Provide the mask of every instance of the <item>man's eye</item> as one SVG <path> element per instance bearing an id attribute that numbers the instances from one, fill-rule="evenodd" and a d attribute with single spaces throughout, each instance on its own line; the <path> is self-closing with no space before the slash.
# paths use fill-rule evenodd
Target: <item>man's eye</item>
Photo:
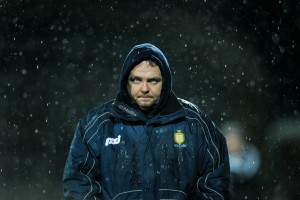
<path id="1" fill-rule="evenodd" d="M 140 83 L 140 80 L 136 78 L 133 78 L 129 80 L 133 83 Z"/>
<path id="2" fill-rule="evenodd" d="M 157 84 L 159 82 L 156 80 L 151 80 L 150 83 L 153 84 Z"/>
<path id="3" fill-rule="evenodd" d="M 151 84 L 156 84 L 160 82 L 162 80 L 158 79 L 153 79 L 149 81 Z"/>

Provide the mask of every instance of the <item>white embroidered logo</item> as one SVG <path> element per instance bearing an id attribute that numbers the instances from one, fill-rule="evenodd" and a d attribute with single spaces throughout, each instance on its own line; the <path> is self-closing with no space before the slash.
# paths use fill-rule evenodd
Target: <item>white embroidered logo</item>
<path id="1" fill-rule="evenodd" d="M 120 135 L 116 138 L 107 138 L 105 144 L 105 146 L 108 146 L 110 144 L 119 144 L 120 142 L 121 136 Z"/>

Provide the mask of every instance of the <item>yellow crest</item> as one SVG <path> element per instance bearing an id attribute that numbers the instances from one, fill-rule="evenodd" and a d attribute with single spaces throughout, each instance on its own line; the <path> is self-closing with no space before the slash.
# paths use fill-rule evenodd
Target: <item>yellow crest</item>
<path id="1" fill-rule="evenodd" d="M 180 130 L 176 130 L 178 131 L 174 133 L 174 141 L 178 144 L 180 145 L 185 142 L 185 134 Z"/>

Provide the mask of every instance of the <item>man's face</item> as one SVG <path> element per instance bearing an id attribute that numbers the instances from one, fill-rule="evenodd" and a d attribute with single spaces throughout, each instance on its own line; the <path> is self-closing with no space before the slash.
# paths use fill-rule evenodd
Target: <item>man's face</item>
<path id="1" fill-rule="evenodd" d="M 128 82 L 127 86 L 128 92 L 132 99 L 137 103 L 141 110 L 145 111 L 149 111 L 152 107 L 154 104 L 158 102 L 160 97 L 162 86 L 162 78 L 160 68 L 154 63 L 149 63 L 149 61 L 142 61 L 142 62 L 135 66 L 132 70 L 128 78 Z"/>

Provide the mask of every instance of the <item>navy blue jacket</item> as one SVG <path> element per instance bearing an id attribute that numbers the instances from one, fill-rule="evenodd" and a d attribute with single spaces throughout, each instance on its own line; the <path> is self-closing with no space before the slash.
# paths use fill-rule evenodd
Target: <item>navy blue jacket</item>
<path id="1" fill-rule="evenodd" d="M 164 199 L 229 199 L 229 165 L 227 148 L 225 139 L 216 126 L 205 113 L 192 103 L 176 97 L 171 88 L 171 77 L 168 63 L 161 51 L 151 44 L 142 44 L 134 47 L 125 60 L 120 77 L 120 89 L 116 99 L 99 106 L 87 113 L 78 123 L 64 171 L 63 183 L 65 199 L 143 199 L 147 200 Z M 163 87 L 161 97 L 159 102 L 150 113 L 145 114 L 131 101 L 126 89 L 127 80 L 129 73 L 134 66 L 144 59 L 156 60 L 161 70 L 163 79 Z"/>

